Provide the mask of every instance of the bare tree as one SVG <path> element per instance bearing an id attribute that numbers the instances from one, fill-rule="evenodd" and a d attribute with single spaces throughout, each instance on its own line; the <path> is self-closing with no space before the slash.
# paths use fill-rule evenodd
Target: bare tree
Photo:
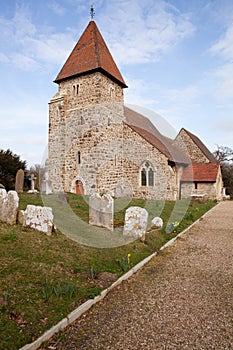
<path id="1" fill-rule="evenodd" d="M 232 198 L 233 196 L 233 151 L 231 148 L 224 146 L 217 146 L 217 150 L 213 152 L 214 155 L 221 165 L 222 176 L 224 184 L 226 188 L 227 194 L 231 195 Z"/>

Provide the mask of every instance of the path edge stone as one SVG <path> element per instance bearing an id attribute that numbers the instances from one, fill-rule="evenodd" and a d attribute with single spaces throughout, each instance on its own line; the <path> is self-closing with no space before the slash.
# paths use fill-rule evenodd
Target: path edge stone
<path id="1" fill-rule="evenodd" d="M 18 350 L 37 350 L 41 346 L 43 342 L 47 341 L 54 335 L 60 331 L 64 330 L 65 328 L 76 320 L 93 306 L 100 301 L 113 289 L 129 278 L 146 264 L 154 257 L 158 254 L 155 252 L 149 256 L 144 259 L 123 275 L 118 279 L 111 285 L 106 289 L 102 291 L 100 295 L 96 296 L 94 299 L 90 299 L 86 301 L 60 321 L 56 325 L 52 327 L 44 333 L 37 339 L 33 342 L 25 345 Z M 172 239 L 162 246 L 159 251 L 162 251 L 168 247 L 173 245 L 178 238 L 182 236 L 213 210 L 222 203 L 220 202 L 205 213 L 198 219 Z"/>

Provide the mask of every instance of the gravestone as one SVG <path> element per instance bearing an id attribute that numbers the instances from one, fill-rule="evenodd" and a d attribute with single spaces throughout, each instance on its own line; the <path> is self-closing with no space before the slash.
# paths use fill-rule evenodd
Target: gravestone
<path id="1" fill-rule="evenodd" d="M 19 169 L 16 174 L 15 185 L 15 191 L 18 193 L 23 193 L 24 179 L 24 173 L 23 169 Z"/>
<path id="2" fill-rule="evenodd" d="M 52 183 L 49 179 L 49 174 L 47 169 L 45 169 L 44 177 L 41 183 L 41 193 L 47 195 L 52 194 Z"/>
<path id="3" fill-rule="evenodd" d="M 3 221 L 5 220 L 3 220 L 4 204 L 5 200 L 7 197 L 7 191 L 4 189 L 0 188 L 0 220 Z"/>
<path id="4" fill-rule="evenodd" d="M 27 207 L 25 211 L 20 211 L 18 219 L 20 223 L 21 223 L 26 227 L 32 228 L 45 233 L 48 235 L 52 235 L 53 225 L 53 217 L 52 208 L 48 207 L 44 207 L 31 205 L 27 205 Z"/>
<path id="5" fill-rule="evenodd" d="M 15 191 L 10 191 L 7 193 L 5 189 L 0 189 L 0 219 L 5 222 L 11 225 L 12 225 L 16 224 L 17 218 L 17 214 L 19 202 L 19 198 L 17 192 Z"/>
<path id="6" fill-rule="evenodd" d="M 151 222 L 151 228 L 154 229 L 161 229 L 163 225 L 163 220 L 159 217 L 154 217 Z"/>
<path id="7" fill-rule="evenodd" d="M 91 195 L 89 199 L 89 224 L 93 225 L 98 226 L 104 227 L 110 230 L 114 230 L 113 212 L 114 214 L 114 201 L 112 197 L 108 194 L 104 194 L 101 198 L 100 194 L 96 193 L 92 195 Z"/>
<path id="8" fill-rule="evenodd" d="M 35 188 L 35 182 L 37 178 L 36 178 L 34 174 L 31 174 L 30 177 L 31 185 L 31 189 L 26 193 L 32 193 L 30 194 L 38 193 L 38 192 Z"/>
<path id="9" fill-rule="evenodd" d="M 146 228 L 147 230 L 148 213 L 146 209 L 145 208 L 137 207 L 131 207 L 126 210 L 125 217 L 125 221 L 124 226 L 123 235 L 136 238 L 140 238 L 141 240 L 145 240 Z"/>

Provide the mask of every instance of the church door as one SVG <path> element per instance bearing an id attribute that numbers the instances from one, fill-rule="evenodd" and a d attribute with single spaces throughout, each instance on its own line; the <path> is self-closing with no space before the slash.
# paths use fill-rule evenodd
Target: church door
<path id="1" fill-rule="evenodd" d="M 76 183 L 76 194 L 83 195 L 84 194 L 83 185 L 81 181 L 79 180 L 77 180 Z"/>

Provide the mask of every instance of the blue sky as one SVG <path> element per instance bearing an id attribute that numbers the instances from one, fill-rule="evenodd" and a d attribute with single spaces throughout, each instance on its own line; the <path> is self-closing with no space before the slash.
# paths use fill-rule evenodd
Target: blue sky
<path id="1" fill-rule="evenodd" d="M 178 132 L 182 126 L 199 136 L 212 152 L 217 144 L 233 147 L 233 0 L 170 0 L 166 1 L 152 0 L 95 0 L 95 20 L 129 88 L 125 90 L 125 102 L 148 108 L 162 116 Z M 85 0 L 0 0 L 1 9 L 0 16 L 0 74 L 1 78 L 0 91 L 0 148 L 5 150 L 9 148 L 27 162 L 28 166 L 41 163 L 47 143 L 48 117 L 48 102 L 57 90 L 57 85 L 53 83 L 64 62 L 90 20 L 90 4 Z"/>

